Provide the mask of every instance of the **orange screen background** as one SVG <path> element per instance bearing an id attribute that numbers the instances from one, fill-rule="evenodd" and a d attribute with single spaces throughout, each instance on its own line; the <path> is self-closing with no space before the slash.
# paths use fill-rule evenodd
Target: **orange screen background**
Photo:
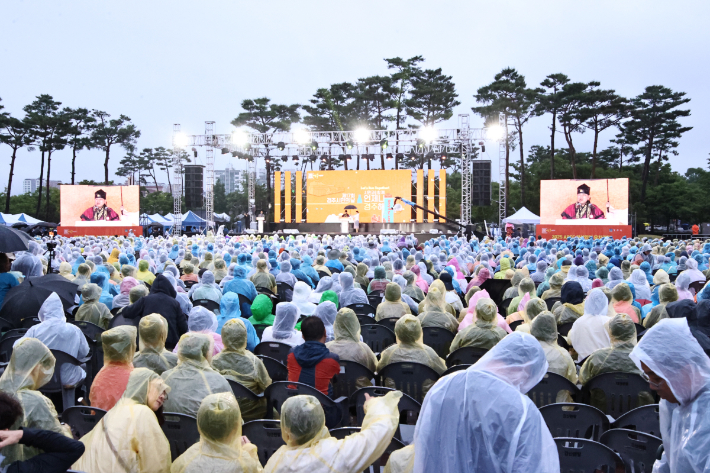
<path id="1" fill-rule="evenodd" d="M 359 211 L 361 223 L 380 222 L 383 217 L 383 207 L 386 203 L 385 199 L 392 199 L 397 196 L 410 200 L 412 192 L 412 174 L 409 170 L 340 171 L 306 171 L 307 211 L 307 223 L 323 223 L 330 216 L 329 221 L 334 221 L 332 215 L 338 216 L 342 214 L 346 205 L 355 205 Z M 409 223 L 411 216 L 411 208 L 407 205 L 402 205 L 402 210 L 394 212 L 394 222 L 401 223 Z"/>
<path id="2" fill-rule="evenodd" d="M 576 203 L 577 187 L 583 184 L 590 186 L 591 202 L 601 209 L 606 215 L 607 189 L 607 181 L 609 201 L 612 207 L 618 210 L 628 209 L 628 195 L 629 183 L 627 178 L 620 179 L 558 180 L 540 180 L 541 191 L 540 204 L 540 223 L 554 225 L 558 219 L 562 219 L 561 214 L 569 205 Z M 576 220 L 569 220 L 569 225 L 574 225 Z"/>
<path id="3" fill-rule="evenodd" d="M 74 226 L 80 219 L 81 214 L 89 208 L 94 206 L 94 193 L 100 189 L 106 192 L 106 205 L 121 216 L 121 201 L 125 210 L 133 215 L 122 217 L 121 221 L 129 225 L 139 225 L 139 186 L 102 186 L 80 185 L 60 185 L 60 217 L 62 226 Z M 98 227 L 103 222 L 95 222 Z"/>

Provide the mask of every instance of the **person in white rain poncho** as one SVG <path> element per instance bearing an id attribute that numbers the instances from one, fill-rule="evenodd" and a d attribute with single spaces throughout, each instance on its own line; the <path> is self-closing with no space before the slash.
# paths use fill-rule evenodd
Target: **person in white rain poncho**
<path id="1" fill-rule="evenodd" d="M 274 320 L 274 325 L 266 328 L 262 334 L 261 342 L 273 341 L 287 344 L 293 347 L 303 344 L 304 340 L 300 332 L 295 330 L 299 317 L 299 312 L 298 308 L 295 304 L 288 302 L 282 302 L 277 304 L 276 308 L 276 312 Z"/>
<path id="2" fill-rule="evenodd" d="M 635 269 L 632 273 L 629 279 L 630 283 L 634 284 L 635 294 L 635 300 L 644 299 L 649 301 L 652 299 L 650 286 L 646 277 L 646 274 L 640 269 Z"/>
<path id="3" fill-rule="evenodd" d="M 662 399 L 660 403 L 660 422 L 664 448 L 664 452 L 660 460 L 655 461 L 653 473 L 710 472 L 710 398 L 710 360 L 691 333 L 685 318 L 678 319 L 664 319 L 648 330 L 629 356 L 643 372 L 649 381 L 650 388 L 656 391 Z"/>
<path id="4" fill-rule="evenodd" d="M 541 380 L 547 371 L 548 363 L 540 343 L 528 334 L 515 332 L 507 336 L 471 367 L 440 379 L 427 394 L 415 431 L 414 442 L 416 452 L 414 473 L 447 472 L 511 472 L 558 473 L 560 469 L 557 449 L 549 430 L 535 405 L 525 394 Z"/>
<path id="5" fill-rule="evenodd" d="M 601 289 L 597 288 L 587 294 L 584 306 L 584 315 L 575 321 L 568 335 L 569 340 L 577 353 L 579 360 L 583 360 L 596 350 L 610 347 L 611 343 L 608 331 L 606 325 L 610 319 L 607 315 L 608 303 L 608 299 L 605 293 Z"/>
<path id="6" fill-rule="evenodd" d="M 302 281 L 298 281 L 294 287 L 292 302 L 294 304 L 298 307 L 299 315 L 310 316 L 315 314 L 316 304 L 309 302 L 309 298 L 312 292 L 312 288 Z"/>
<path id="7" fill-rule="evenodd" d="M 326 331 L 326 343 L 334 340 L 334 332 L 333 325 L 335 321 L 338 310 L 335 304 L 330 301 L 325 301 L 318 305 L 315 314 L 315 316 L 319 318 L 323 321 Z"/>

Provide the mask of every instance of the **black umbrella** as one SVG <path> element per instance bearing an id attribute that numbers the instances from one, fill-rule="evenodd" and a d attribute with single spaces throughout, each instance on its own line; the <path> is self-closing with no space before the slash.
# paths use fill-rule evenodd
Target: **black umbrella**
<path id="1" fill-rule="evenodd" d="M 20 327 L 22 318 L 37 317 L 40 309 L 45 300 L 55 291 L 60 298 L 65 311 L 75 304 L 74 299 L 77 292 L 78 286 L 57 273 L 43 276 L 27 278 L 19 285 L 10 289 L 7 293 L 0 311 L 0 317 L 14 324 L 16 328 Z"/>
<path id="2" fill-rule="evenodd" d="M 348 205 L 344 207 L 346 210 L 349 209 L 356 209 L 358 208 L 354 205 L 350 204 L 351 205 Z"/>
<path id="3" fill-rule="evenodd" d="M 0 252 L 6 253 L 20 251 L 28 251 L 28 242 L 32 240 L 31 236 L 24 232 L 16 229 L 0 225 Z"/>

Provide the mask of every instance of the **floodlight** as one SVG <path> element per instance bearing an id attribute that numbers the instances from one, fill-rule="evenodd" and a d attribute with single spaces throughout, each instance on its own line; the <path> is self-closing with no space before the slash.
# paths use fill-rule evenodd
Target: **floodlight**
<path id="1" fill-rule="evenodd" d="M 186 147 L 188 143 L 188 136 L 181 132 L 179 132 L 174 135 L 174 143 L 176 147 L 181 148 Z"/>
<path id="2" fill-rule="evenodd" d="M 288 157 L 284 155 L 285 156 L 282 156 L 281 160 L 283 161 L 281 162 L 286 162 L 288 159 Z"/>
<path id="3" fill-rule="evenodd" d="M 228 148 L 225 147 L 221 149 L 221 154 L 228 154 L 230 152 Z"/>
<path id="4" fill-rule="evenodd" d="M 249 143 L 249 135 L 242 130 L 235 130 L 232 134 L 232 143 L 240 147 L 243 147 Z"/>
<path id="5" fill-rule="evenodd" d="M 232 157 L 236 157 L 238 156 L 238 152 L 236 151 L 232 151 L 234 152 L 231 152 Z"/>
<path id="6" fill-rule="evenodd" d="M 380 142 L 380 146 L 383 150 L 387 148 L 388 146 L 388 142 L 387 138 L 383 138 Z"/>
<path id="7" fill-rule="evenodd" d="M 311 140 L 310 146 L 312 150 L 316 150 L 317 149 L 319 145 L 317 144 L 319 143 L 314 140 L 312 142 Z"/>
<path id="8" fill-rule="evenodd" d="M 386 159 L 389 160 L 390 160 L 394 159 L 393 155 L 391 154 L 393 153 L 389 153 L 386 155 Z"/>
<path id="9" fill-rule="evenodd" d="M 418 148 L 423 148 L 425 145 L 426 144 L 424 140 L 420 138 L 418 138 L 416 142 Z"/>
<path id="10" fill-rule="evenodd" d="M 355 141 L 361 143 L 369 141 L 370 137 L 370 131 L 364 128 L 358 128 L 353 133 Z"/>
<path id="11" fill-rule="evenodd" d="M 503 128 L 499 125 L 494 125 L 487 128 L 487 138 L 495 141 L 499 141 L 504 138 L 505 132 Z"/>
<path id="12" fill-rule="evenodd" d="M 442 152 L 440 158 L 442 161 L 446 159 L 447 158 L 447 154 L 446 152 Z"/>
<path id="13" fill-rule="evenodd" d="M 298 143 L 302 145 L 306 144 L 310 138 L 310 136 L 307 130 L 305 129 L 299 129 L 293 132 L 293 134 L 294 140 Z"/>
<path id="14" fill-rule="evenodd" d="M 426 126 L 421 128 L 419 134 L 420 138 L 429 143 L 433 141 L 438 138 L 438 131 L 430 126 Z"/>
<path id="15" fill-rule="evenodd" d="M 270 163 L 270 158 L 271 157 L 267 156 L 265 158 L 265 163 L 268 163 L 266 164 Z"/>
<path id="16" fill-rule="evenodd" d="M 396 156 L 397 160 L 403 160 L 404 158 L 404 154 L 402 153 L 397 153 Z"/>
<path id="17" fill-rule="evenodd" d="M 293 154 L 292 159 L 294 162 L 298 162 L 299 161 L 299 157 L 298 155 L 294 155 Z"/>
<path id="18" fill-rule="evenodd" d="M 285 144 L 282 140 L 281 142 L 278 142 L 277 146 L 278 150 L 283 151 L 285 148 Z"/>
<path id="19" fill-rule="evenodd" d="M 348 140 L 346 143 L 347 150 L 348 149 L 352 149 L 353 147 L 354 146 L 352 141 Z"/>

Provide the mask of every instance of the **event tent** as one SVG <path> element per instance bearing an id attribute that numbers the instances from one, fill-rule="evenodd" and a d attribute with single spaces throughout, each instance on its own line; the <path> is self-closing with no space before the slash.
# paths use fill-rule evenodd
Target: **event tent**
<path id="1" fill-rule="evenodd" d="M 536 225 L 540 224 L 540 217 L 536 215 L 529 210 L 525 206 L 520 209 L 512 215 L 502 220 L 504 223 L 508 223 L 516 225 L 521 224 L 529 224 Z"/>

